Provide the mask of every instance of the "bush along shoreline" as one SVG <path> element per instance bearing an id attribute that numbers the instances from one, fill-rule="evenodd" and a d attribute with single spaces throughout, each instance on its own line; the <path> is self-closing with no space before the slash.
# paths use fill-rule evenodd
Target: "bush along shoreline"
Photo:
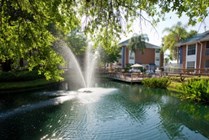
<path id="1" fill-rule="evenodd" d="M 24 70 L 26 71 L 14 71 L 4 72 L 0 72 L 0 82 L 13 82 L 24 81 L 28 81 L 40 79 L 44 79 L 45 77 L 43 75 L 39 75 L 37 71 L 33 70 L 35 71 L 28 71 Z"/>
<path id="2" fill-rule="evenodd" d="M 169 85 L 171 82 L 169 78 L 163 77 L 159 78 L 155 77 L 151 78 L 144 79 L 142 80 L 142 84 L 147 87 L 154 88 L 159 88 L 166 89 Z"/>
<path id="3" fill-rule="evenodd" d="M 201 103 L 205 104 L 209 104 L 209 79 L 201 78 L 191 78 L 189 79 L 185 82 L 178 82 L 174 81 L 169 78 L 165 77 L 158 77 L 160 78 L 153 77 L 155 78 L 151 78 L 145 79 L 142 81 L 142 84 L 146 87 L 155 88 L 168 89 L 168 90 L 177 92 L 178 94 L 174 95 L 177 97 L 183 100 L 187 100 L 189 101 Z"/>
<path id="4" fill-rule="evenodd" d="M 28 91 L 32 91 L 41 89 L 51 89 L 59 86 L 59 82 L 54 81 L 50 80 L 51 81 L 46 80 L 44 76 L 42 75 L 38 75 L 38 72 L 36 71 L 12 71 L 10 72 L 0 72 L 0 92 L 1 94 L 6 93 L 16 93 Z"/>
<path id="5" fill-rule="evenodd" d="M 182 98 L 180 99 L 184 99 L 194 101 L 196 102 L 207 103 L 208 105 L 209 101 L 209 79 L 194 78 L 189 80 L 185 83 L 183 83 L 180 89 L 180 90 L 184 91 L 183 92 L 180 97 Z"/>

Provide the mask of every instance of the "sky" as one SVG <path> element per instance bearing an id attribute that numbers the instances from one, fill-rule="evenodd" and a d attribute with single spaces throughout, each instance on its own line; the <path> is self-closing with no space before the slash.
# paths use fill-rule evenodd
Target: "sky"
<path id="1" fill-rule="evenodd" d="M 127 34 L 126 36 L 122 35 L 121 36 L 121 41 L 123 41 L 129 38 L 135 33 L 139 34 L 144 33 L 142 34 L 147 34 L 149 38 L 149 43 L 156 45 L 161 46 L 162 43 L 161 42 L 162 37 L 168 33 L 162 31 L 166 28 L 169 28 L 176 24 L 180 21 L 183 25 L 186 25 L 188 22 L 189 18 L 185 15 L 184 15 L 180 18 L 173 12 L 174 13 L 170 13 L 166 14 L 165 19 L 165 21 L 160 21 L 154 29 L 148 22 L 143 22 L 142 20 L 142 26 L 140 26 L 140 24 L 139 20 L 136 19 L 136 20 L 133 24 L 132 28 L 133 32 Z M 206 30 L 204 29 L 209 30 L 209 24 L 206 25 L 206 23 L 209 23 L 209 17 L 207 17 L 204 21 L 203 23 L 199 23 L 194 26 L 189 26 L 187 29 L 187 31 L 194 30 L 198 31 L 198 33 L 201 33 L 205 31 Z"/>

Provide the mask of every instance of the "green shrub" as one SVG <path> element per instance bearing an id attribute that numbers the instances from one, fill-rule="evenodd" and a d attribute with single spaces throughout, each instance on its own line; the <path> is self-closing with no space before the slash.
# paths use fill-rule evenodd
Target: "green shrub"
<path id="1" fill-rule="evenodd" d="M 147 87 L 156 88 L 165 88 L 163 89 L 167 88 L 170 83 L 170 82 L 169 78 L 164 78 L 166 77 L 160 78 L 154 78 L 156 77 L 152 78 L 143 79 L 142 84 Z"/>
<path id="2" fill-rule="evenodd" d="M 187 83 L 183 83 L 181 88 L 183 92 L 182 96 L 181 97 L 181 98 L 190 100 L 194 101 L 203 102 L 209 102 L 209 80 L 207 79 L 189 79 Z"/>
<path id="3" fill-rule="evenodd" d="M 131 68 L 131 64 L 127 64 L 125 68 L 124 67 L 125 72 L 129 72 L 129 71 Z"/>
<path id="4" fill-rule="evenodd" d="M 15 75 L 13 72 L 0 72 L 0 82 L 9 82 L 13 81 L 16 76 Z"/>
<path id="5" fill-rule="evenodd" d="M 26 71 L 18 72 L 16 75 L 17 79 L 19 79 L 21 81 L 26 81 L 39 79 L 44 77 L 42 75 L 38 75 L 38 72 L 34 70 L 35 71 Z"/>
<path id="6" fill-rule="evenodd" d="M 179 82 L 183 82 L 185 79 L 185 77 L 177 77 L 171 76 L 169 77 L 171 81 Z"/>
<path id="7" fill-rule="evenodd" d="M 38 75 L 37 71 L 16 71 L 14 72 L 0 72 L 0 82 L 10 82 L 23 81 L 27 81 L 39 79 L 44 77 L 42 75 Z"/>

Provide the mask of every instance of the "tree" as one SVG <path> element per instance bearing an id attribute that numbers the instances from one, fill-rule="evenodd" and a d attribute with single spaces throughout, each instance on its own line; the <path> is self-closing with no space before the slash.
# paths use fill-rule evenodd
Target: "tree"
<path id="1" fill-rule="evenodd" d="M 11 61 L 15 63 L 18 62 L 17 60 L 23 59 L 28 62 L 28 70 L 38 69 L 39 74 L 44 74 L 47 79 L 52 79 L 61 80 L 60 74 L 62 73 L 62 70 L 59 70 L 58 66 L 63 63 L 62 57 L 56 53 L 52 46 L 57 37 L 53 30 L 60 31 L 64 34 L 76 26 L 79 22 L 74 15 L 75 14 L 72 6 L 65 8 L 68 3 L 65 3 L 58 0 L 49 1 L 31 0 L 0 0 L 0 36 L 0 60 L 3 62 Z"/>
<path id="2" fill-rule="evenodd" d="M 165 57 L 164 61 L 165 59 L 165 64 L 167 65 L 169 61 L 173 60 L 172 56 L 170 55 L 169 55 L 166 57 Z"/>
<path id="3" fill-rule="evenodd" d="M 83 56 L 85 52 L 87 45 L 87 39 L 85 35 L 77 28 L 78 29 L 76 29 L 72 31 L 71 32 L 69 35 L 67 35 L 65 40 L 68 45 L 71 49 L 75 55 L 79 56 Z"/>
<path id="4" fill-rule="evenodd" d="M 55 41 L 62 37 L 67 35 L 71 31 L 82 23 L 86 34 L 91 34 L 95 42 L 95 46 L 99 44 L 105 47 L 108 46 L 112 46 L 110 42 L 118 39 L 121 32 L 127 32 L 130 26 L 128 22 L 140 16 L 144 19 L 143 12 L 147 13 L 151 17 L 161 18 L 162 13 L 165 13 L 171 11 L 176 11 L 179 16 L 184 12 L 190 17 L 190 23 L 194 24 L 194 21 L 202 21 L 208 14 L 207 9 L 209 6 L 208 0 L 196 1 L 189 0 L 185 1 L 176 0 L 172 1 L 144 0 L 98 0 L 20 0 L 0 0 L 0 61 L 3 62 L 10 61 L 16 63 L 16 60 L 24 59 L 28 64 L 28 70 L 38 69 L 39 73 L 45 75 L 47 79 L 51 79 L 62 80 L 60 76 L 63 71 L 59 69 L 59 65 L 65 62 L 61 55 L 54 50 L 53 45 Z M 127 30 L 123 25 L 127 25 Z"/>
<path id="5" fill-rule="evenodd" d="M 138 48 L 143 54 L 144 52 L 145 47 L 146 49 L 146 43 L 144 42 L 149 41 L 149 39 L 147 35 L 146 34 L 136 35 L 136 34 L 129 40 L 128 47 L 130 49 L 131 53 L 136 51 Z"/>
<path id="6" fill-rule="evenodd" d="M 195 35 L 196 33 L 197 35 L 197 31 L 191 30 L 189 33 L 186 29 L 187 26 L 182 25 L 181 21 L 180 23 L 179 21 L 178 23 L 170 28 L 166 28 L 165 27 L 164 32 L 168 32 L 168 35 L 165 35 L 163 38 L 163 43 L 162 48 L 164 52 L 167 50 L 171 51 L 170 52 L 171 58 L 176 59 L 177 57 L 177 47 L 176 49 L 175 44 L 188 38 L 189 37 L 191 37 Z"/>
<path id="7" fill-rule="evenodd" d="M 120 54 L 120 48 L 119 50 L 118 46 L 114 47 L 110 47 L 109 49 L 103 48 L 101 48 L 100 53 L 101 51 L 100 56 L 101 63 L 102 61 L 104 64 L 107 63 L 113 63 L 117 61 L 120 55 L 119 52 Z"/>
<path id="8" fill-rule="evenodd" d="M 209 2 L 208 0 L 200 0 L 202 1 L 195 0 L 197 1 L 189 0 L 185 0 L 187 1 L 182 0 L 166 1 L 161 0 L 159 1 L 158 2 L 156 6 L 155 4 L 155 9 L 158 9 L 159 6 L 160 10 L 159 11 L 155 10 L 151 10 L 154 11 L 156 11 L 152 14 L 159 15 L 159 14 L 163 15 L 168 12 L 172 11 L 176 12 L 177 16 L 178 14 L 180 18 L 181 17 L 183 13 L 189 17 L 189 21 L 187 22 L 191 25 L 195 25 L 197 22 L 201 22 L 208 16 L 208 12 Z"/>

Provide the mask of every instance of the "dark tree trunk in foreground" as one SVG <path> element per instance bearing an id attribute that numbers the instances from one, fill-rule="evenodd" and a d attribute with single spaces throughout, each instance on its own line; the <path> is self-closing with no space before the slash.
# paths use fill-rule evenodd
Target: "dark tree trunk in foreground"
<path id="1" fill-rule="evenodd" d="M 11 67 L 12 61 L 10 60 L 6 60 L 6 61 L 1 63 L 2 69 L 2 71 L 6 72 L 11 71 Z"/>

